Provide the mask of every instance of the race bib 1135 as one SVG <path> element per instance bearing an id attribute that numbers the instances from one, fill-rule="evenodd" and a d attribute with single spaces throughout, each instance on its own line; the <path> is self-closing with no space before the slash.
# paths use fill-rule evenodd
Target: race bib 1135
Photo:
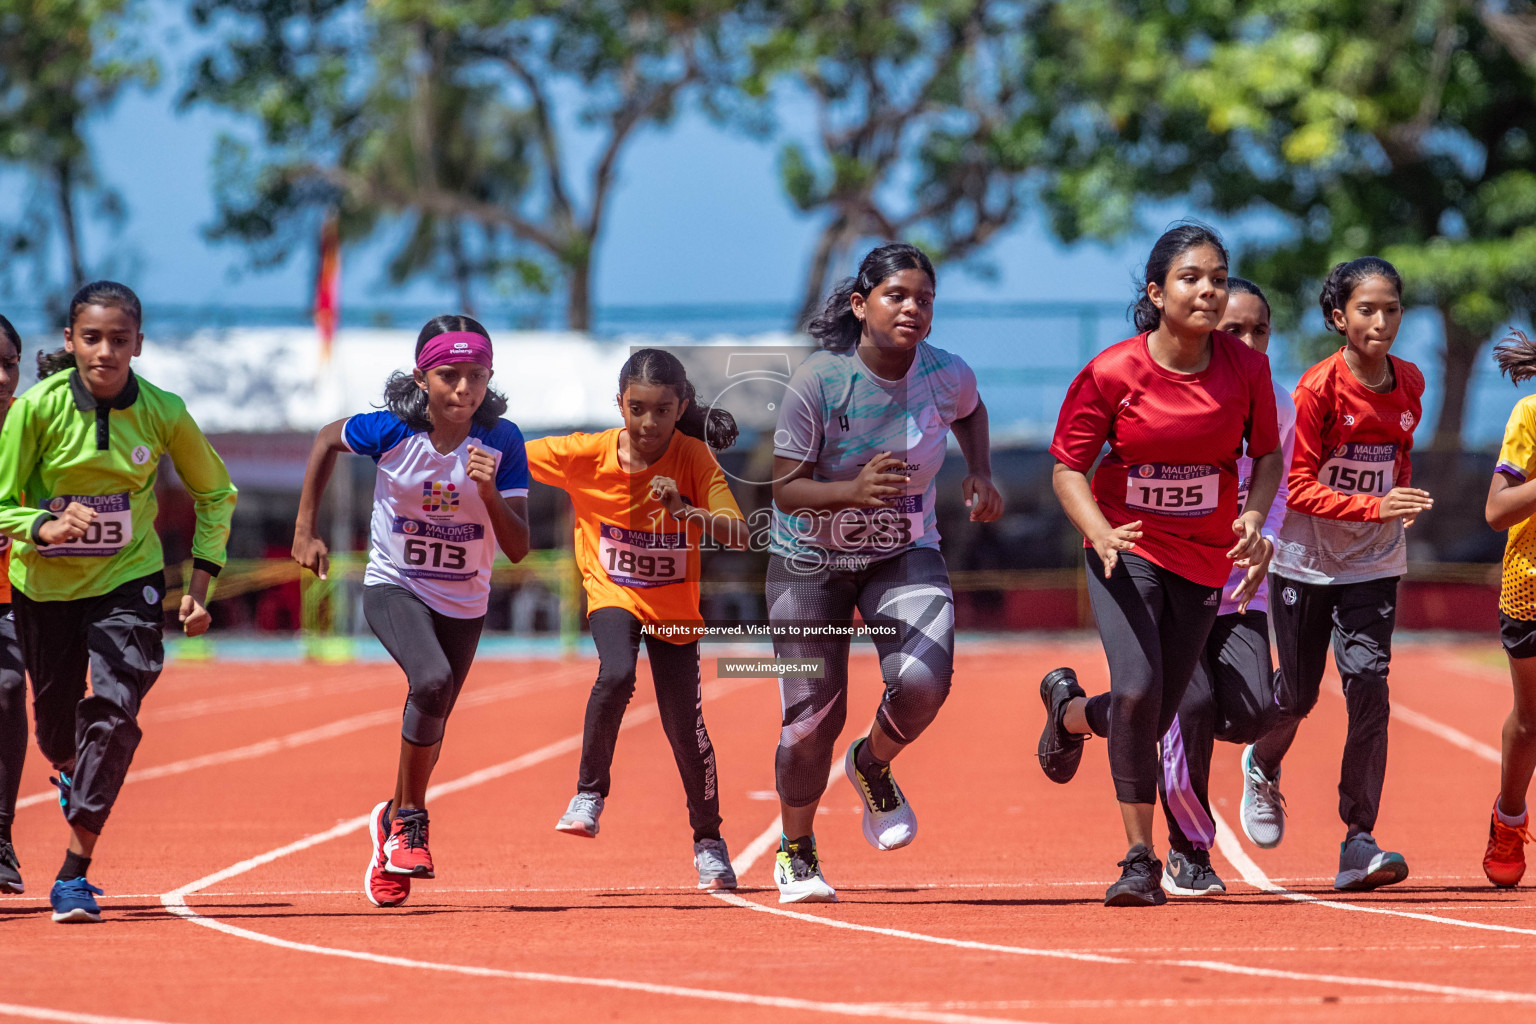
<path id="1" fill-rule="evenodd" d="M 1197 517 L 1216 511 L 1221 476 L 1217 467 L 1208 465 L 1143 464 L 1128 467 L 1126 503 L 1131 510 L 1172 517 Z"/>

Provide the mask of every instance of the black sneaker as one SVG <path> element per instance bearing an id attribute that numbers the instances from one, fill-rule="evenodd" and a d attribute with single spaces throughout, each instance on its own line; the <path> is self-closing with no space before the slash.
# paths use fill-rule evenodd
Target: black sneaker
<path id="1" fill-rule="evenodd" d="M 11 843 L 6 840 L 0 840 L 0 894 L 21 894 L 25 892 L 25 888 L 19 869 L 19 861 Z"/>
<path id="2" fill-rule="evenodd" d="M 1060 722 L 1067 704 L 1073 697 L 1086 697 L 1085 692 L 1079 684 L 1072 669 L 1063 667 L 1053 670 L 1044 677 L 1040 685 L 1040 695 L 1046 710 L 1046 720 L 1038 746 L 1038 755 L 1042 769 L 1049 779 L 1064 785 L 1073 778 L 1079 766 L 1085 736 L 1067 732 Z"/>
<path id="3" fill-rule="evenodd" d="M 1159 883 L 1159 877 L 1162 873 L 1162 865 L 1143 844 L 1135 844 L 1118 864 L 1122 869 L 1121 878 L 1106 891 L 1105 906 L 1131 907 L 1158 906 L 1166 903 L 1166 897 Z"/>
<path id="4" fill-rule="evenodd" d="M 1208 851 L 1196 849 L 1187 855 L 1176 850 L 1169 853 L 1160 886 L 1169 894 L 1185 896 L 1195 896 L 1226 892 L 1224 883 L 1212 868 Z"/>

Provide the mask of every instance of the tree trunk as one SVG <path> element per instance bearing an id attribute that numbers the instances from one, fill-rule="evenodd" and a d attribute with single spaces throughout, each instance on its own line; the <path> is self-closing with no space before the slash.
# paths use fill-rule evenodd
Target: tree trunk
<path id="1" fill-rule="evenodd" d="M 55 185 L 61 220 L 61 229 L 64 235 L 69 260 L 70 292 L 77 290 L 85 284 L 85 272 L 78 226 L 73 198 L 73 167 L 67 158 L 56 162 L 54 169 Z"/>
<path id="2" fill-rule="evenodd" d="M 1484 340 L 1457 322 L 1448 307 L 1441 307 L 1445 344 L 1442 368 L 1443 372 L 1441 404 L 1435 433 L 1430 447 L 1435 450 L 1448 451 L 1458 450 L 1461 446 L 1466 405 L 1474 364 Z"/>
<path id="3" fill-rule="evenodd" d="M 591 271 L 590 257 L 584 256 L 567 264 L 564 269 L 567 283 L 567 325 L 571 330 L 584 333 L 590 332 L 592 328 L 591 289 L 590 275 Z"/>
<path id="4" fill-rule="evenodd" d="M 463 227 L 456 219 L 449 222 L 447 229 L 447 241 L 460 310 L 463 314 L 472 317 L 476 315 L 473 300 L 472 288 L 474 272 L 464 248 Z"/>
<path id="5" fill-rule="evenodd" d="M 846 215 L 840 214 L 824 228 L 820 236 L 805 278 L 802 298 L 794 327 L 802 329 L 819 310 L 823 302 L 831 268 L 842 263 L 852 243 Z"/>

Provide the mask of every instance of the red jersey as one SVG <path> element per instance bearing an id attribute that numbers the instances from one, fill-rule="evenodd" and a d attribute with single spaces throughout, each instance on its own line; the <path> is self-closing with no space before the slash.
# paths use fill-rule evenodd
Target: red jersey
<path id="1" fill-rule="evenodd" d="M 1107 441 L 1109 449 L 1091 482 L 1096 503 L 1112 527 L 1142 520 L 1143 534 L 1134 551 L 1169 571 L 1205 586 L 1220 587 L 1230 574 L 1231 560 L 1225 556 L 1235 540 L 1231 524 L 1239 513 L 1237 459 L 1244 454 L 1256 459 L 1279 449 L 1278 422 L 1268 360 L 1228 333 L 1213 332 L 1210 364 L 1198 374 L 1175 373 L 1158 365 L 1148 352 L 1146 334 L 1116 344 L 1092 359 L 1068 389 L 1050 450 L 1059 463 L 1086 474 Z"/>
<path id="2" fill-rule="evenodd" d="M 1297 410 L 1295 445 L 1288 478 L 1289 488 L 1288 509 L 1319 518 L 1356 522 L 1380 522 L 1380 499 L 1395 486 L 1407 486 L 1411 478 L 1410 450 L 1414 431 L 1421 417 L 1421 399 L 1426 381 L 1415 364 L 1388 356 L 1397 381 L 1392 391 L 1381 395 L 1363 386 L 1348 368 L 1341 350 L 1306 371 L 1293 394 Z"/>

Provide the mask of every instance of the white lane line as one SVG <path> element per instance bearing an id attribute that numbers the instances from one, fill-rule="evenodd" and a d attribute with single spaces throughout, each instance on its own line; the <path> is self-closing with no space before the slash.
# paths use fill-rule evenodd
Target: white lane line
<path id="1" fill-rule="evenodd" d="M 259 708 L 397 685 L 398 681 L 383 673 L 373 671 L 344 673 L 333 677 L 320 677 L 307 682 L 257 690 L 243 690 L 239 692 L 206 696 L 147 709 L 139 719 L 145 723 L 177 721 L 221 713 Z"/>
<path id="2" fill-rule="evenodd" d="M 1029 1024 L 996 1017 L 913 1009 L 893 1009 L 882 1004 L 839 1003 L 613 979 L 509 970 L 425 961 L 290 941 L 233 925 L 200 914 L 186 903 L 187 897 L 203 889 L 289 855 L 368 827 L 368 815 L 338 823 L 332 828 L 236 864 L 159 896 L 169 913 L 211 930 L 283 949 L 378 964 L 481 977 L 622 990 L 720 1002 L 857 1017 L 925 1021 L 937 1024 Z M 428 799 L 434 799 L 490 781 L 579 748 L 583 737 L 580 732 L 519 757 L 428 789 Z M 630 710 L 620 728 L 628 728 L 658 716 L 657 706 L 653 704 Z M 714 698 L 751 684 L 752 680 L 721 682 L 709 688 Z"/>
<path id="3" fill-rule="evenodd" d="M 1502 760 L 1501 750 L 1422 713 L 1403 706 L 1395 698 L 1390 701 L 1391 716 L 1406 724 L 1434 735 L 1457 747 L 1493 764 L 1500 764 Z M 1330 681 L 1326 689 L 1336 696 L 1343 699 L 1343 689 L 1335 682 Z"/>
<path id="4" fill-rule="evenodd" d="M 0 1016 L 59 1022 L 69 1022 L 69 1024 L 163 1024 L 165 1023 L 138 1018 L 130 1018 L 65 1011 L 6 1003 L 0 1003 Z"/>
<path id="5" fill-rule="evenodd" d="M 130 770 L 123 784 L 137 783 L 174 776 L 201 769 L 253 759 L 332 739 L 377 726 L 400 722 L 401 712 L 398 707 L 359 714 L 320 726 L 230 749 L 160 765 Z M 456 709 L 486 705 L 528 693 L 570 683 L 582 677 L 574 675 L 574 668 L 563 668 L 529 678 L 512 681 L 462 696 L 456 704 Z M 31 794 L 17 801 L 17 809 L 57 800 L 57 791 Z"/>
<path id="6" fill-rule="evenodd" d="M 1536 994 L 1375 978 L 1288 971 L 1208 960 L 1163 959 L 1157 958 L 1135 959 L 1057 949 L 1039 949 L 969 941 L 909 931 L 860 924 L 760 904 L 728 892 L 712 892 L 714 897 L 737 907 L 837 929 L 862 932 L 944 946 L 1024 956 L 1124 965 L 1175 966 L 1226 974 L 1404 991 L 1491 1002 L 1536 1004 Z M 744 850 L 761 855 L 765 838 L 778 835 L 782 823 L 777 819 Z M 1466 923 L 1444 918 L 1430 918 L 1437 921 L 1503 931 L 1523 932 L 1527 930 Z M 1226 833 L 1229 845 L 1236 845 L 1222 819 L 1213 812 L 1219 844 Z M 738 875 L 744 874 L 756 860 L 744 857 L 735 863 Z M 1263 875 L 1238 845 L 1236 852 L 1254 872 Z M 1279 891 L 1298 899 L 1313 900 L 1275 887 Z M 1376 910 L 1347 904 L 1338 904 L 1348 909 Z M 1219 849 L 1232 860 L 1225 845 Z M 1425 916 L 1396 912 L 1389 912 L 1405 916 Z M 1233 860 L 1241 873 L 1245 869 Z"/>
<path id="7" fill-rule="evenodd" d="M 1217 849 L 1233 866 L 1247 883 L 1258 889 L 1298 902 L 1352 912 L 1390 916 L 1477 930 L 1536 936 L 1536 929 L 1524 928 L 1464 920 L 1419 912 L 1398 910 L 1385 907 L 1331 900 L 1289 890 L 1274 883 L 1250 857 L 1220 814 L 1213 808 L 1211 813 L 1217 828 Z"/>

